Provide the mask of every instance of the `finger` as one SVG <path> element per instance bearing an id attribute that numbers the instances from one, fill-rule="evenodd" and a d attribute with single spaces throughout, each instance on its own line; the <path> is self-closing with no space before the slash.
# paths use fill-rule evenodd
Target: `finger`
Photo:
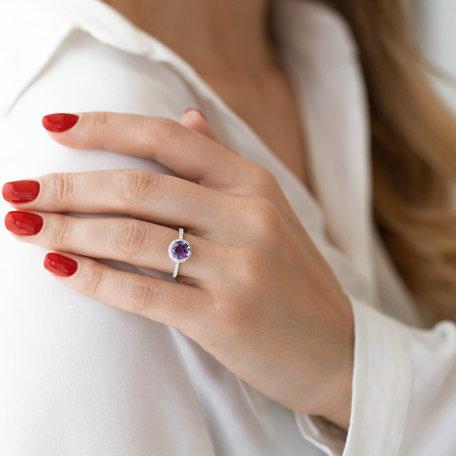
<path id="1" fill-rule="evenodd" d="M 255 170 L 252 166 L 248 173 L 248 178 L 231 193 L 237 193 L 248 196 L 261 196 L 270 199 L 286 216 L 288 211 L 281 208 L 285 205 L 288 210 L 291 209 L 288 202 L 277 184 L 274 177 L 263 168 L 257 166 Z M 193 108 L 189 108 L 180 117 L 179 122 L 186 127 L 198 132 L 219 143 L 221 143 L 208 123 L 204 115 L 199 109 Z"/>
<path id="2" fill-rule="evenodd" d="M 59 281 L 79 292 L 109 305 L 179 329 L 191 337 L 207 325 L 210 318 L 211 306 L 211 297 L 206 291 L 186 284 L 160 279 L 144 274 L 139 274 L 123 271 L 82 256 L 60 252 L 50 252 L 45 256 L 44 265 L 53 275 Z"/>
<path id="3" fill-rule="evenodd" d="M 168 254 L 168 245 L 178 238 L 178 232 L 167 227 L 133 219 L 123 218 L 85 218 L 41 212 L 10 211 L 5 216 L 5 227 L 12 232 L 18 240 L 37 245 L 50 250 L 58 250 L 96 258 L 110 259 L 124 262 L 141 267 L 172 273 L 175 264 Z M 214 278 L 219 264 L 224 264 L 222 252 L 220 247 L 215 248 L 212 242 L 185 232 L 184 239 L 189 242 L 192 250 L 190 258 L 179 265 L 179 277 L 191 279 L 191 283 L 203 286 Z"/>
<path id="4" fill-rule="evenodd" d="M 32 195 L 28 191 L 26 199 L 34 198 L 30 201 L 17 202 L 24 186 L 28 189 L 30 181 L 15 181 L 4 184 L 2 191 L 4 198 L 16 206 L 29 210 L 52 212 L 98 213 L 109 214 L 125 214 L 137 218 L 169 226 L 182 226 L 196 234 L 205 235 L 227 223 L 227 218 L 233 216 L 222 209 L 230 207 L 229 199 L 233 199 L 230 195 L 210 189 L 178 177 L 142 170 L 107 170 L 76 173 L 53 173 L 33 178 L 38 183 Z"/>
<path id="5" fill-rule="evenodd" d="M 62 132 L 50 119 L 56 115 L 45 116 L 42 123 L 47 129 L 60 130 L 56 132 L 50 132 L 51 137 L 56 141 L 69 147 L 83 149 L 104 149 L 154 160 L 169 168 L 182 177 L 199 183 L 208 187 L 220 190 L 228 189 L 236 185 L 245 178 L 248 171 L 249 161 L 238 154 L 207 137 L 182 125 L 177 122 L 167 118 L 118 113 L 102 112 L 89 112 L 80 114 L 77 123 L 67 130 Z"/>
<path id="6" fill-rule="evenodd" d="M 221 143 L 220 142 L 210 126 L 202 112 L 198 109 L 194 108 L 188 108 L 183 114 L 180 118 L 179 122 L 186 127 L 198 132 L 217 142 Z"/>
<path id="7" fill-rule="evenodd" d="M 246 233 L 245 218 L 251 219 L 254 198 L 212 190 L 181 178 L 143 170 L 107 170 L 76 173 L 52 173 L 27 180 L 8 182 L 3 185 L 2 192 L 4 199 L 17 209 L 31 211 L 84 213 L 89 214 L 120 214 L 174 228 L 184 227 L 187 232 L 209 240 L 228 243 L 245 238 Z M 300 225 L 284 196 L 279 192 L 274 192 L 271 185 L 271 199 L 285 219 Z M 262 185 L 263 191 L 267 195 L 267 185 Z M 278 202 L 274 203 L 274 195 Z"/>

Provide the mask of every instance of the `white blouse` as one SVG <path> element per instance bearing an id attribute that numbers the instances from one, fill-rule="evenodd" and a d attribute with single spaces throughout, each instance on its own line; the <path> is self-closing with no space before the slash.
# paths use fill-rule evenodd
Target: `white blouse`
<path id="1" fill-rule="evenodd" d="M 187 107 L 200 107 L 220 139 L 239 153 L 271 170 L 306 230 L 333 269 L 352 304 L 355 321 L 355 341 L 352 410 L 348 433 L 323 419 L 289 410 L 254 390 L 178 330 L 114 308 L 65 287 L 43 268 L 44 249 L 14 240 L 6 229 L 0 229 L 0 453 L 5 456 L 102 455 L 118 456 L 183 455 L 213 456 L 342 455 L 347 456 L 456 455 L 456 328 L 447 320 L 426 331 L 416 307 L 375 232 L 371 212 L 371 178 L 366 96 L 354 41 L 344 19 L 321 4 L 308 1 L 274 0 L 274 20 L 282 62 L 291 79 L 302 116 L 302 127 L 309 149 L 309 163 L 315 186 L 315 197 L 306 188 L 182 58 L 99 0 L 4 0 L 0 2 L 0 111 L 0 183 L 52 173 L 125 168 L 141 168 L 173 175 L 170 170 L 154 162 L 109 151 L 72 150 L 51 141 L 40 124 L 42 114 L 96 110 L 121 111 L 178 118 Z M 169 280 L 170 275 L 109 260 L 99 260 L 124 270 L 142 272 Z M 3 201 L 3 216 L 11 207 Z"/>

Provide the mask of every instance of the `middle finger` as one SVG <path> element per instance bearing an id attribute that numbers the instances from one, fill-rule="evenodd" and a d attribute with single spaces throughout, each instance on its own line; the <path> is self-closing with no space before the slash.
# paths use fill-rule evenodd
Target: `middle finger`
<path id="1" fill-rule="evenodd" d="M 129 169 L 125 170 L 108 170 L 73 173 L 53 173 L 33 178 L 39 184 L 34 186 L 39 193 L 20 198 L 22 181 L 7 182 L 3 187 L 3 197 L 12 204 L 27 210 L 36 210 L 48 212 L 64 212 L 114 214 L 126 214 L 136 218 L 171 226 L 184 226 L 196 233 L 203 235 L 214 231 L 228 222 L 229 214 L 219 209 L 229 207 L 227 199 L 233 199 L 232 195 L 210 189 L 178 177 L 142 170 Z"/>

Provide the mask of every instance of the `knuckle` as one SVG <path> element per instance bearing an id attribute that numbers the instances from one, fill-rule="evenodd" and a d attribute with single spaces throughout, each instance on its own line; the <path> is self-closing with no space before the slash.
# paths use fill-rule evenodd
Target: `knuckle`
<path id="1" fill-rule="evenodd" d="M 72 196 L 74 192 L 74 179 L 72 174 L 68 173 L 56 173 L 52 175 L 48 185 L 49 185 L 51 194 L 53 194 L 55 199 L 58 203 L 66 203 L 71 200 Z"/>
<path id="2" fill-rule="evenodd" d="M 167 139 L 170 136 L 174 136 L 177 131 L 181 129 L 181 125 L 177 122 L 172 119 L 164 117 L 159 117 L 158 119 L 157 117 L 156 129 L 161 131 L 162 133 L 166 135 Z"/>
<path id="3" fill-rule="evenodd" d="M 262 196 L 269 197 L 273 195 L 278 190 L 279 186 L 277 181 L 275 177 L 270 170 L 260 165 L 255 163 L 250 171 L 249 176 L 249 180 L 250 184 L 254 187 L 257 193 Z"/>
<path id="4" fill-rule="evenodd" d="M 259 181 L 267 182 L 274 181 L 275 181 L 275 178 L 271 171 L 267 168 L 261 165 L 257 164 L 256 165 L 255 173 L 254 177 Z"/>
<path id="5" fill-rule="evenodd" d="M 268 224 L 271 222 L 276 222 L 280 215 L 278 210 L 276 206 L 269 200 L 265 198 L 257 198 L 255 201 L 255 208 L 253 212 L 257 222 L 263 222 L 264 224 Z"/>
<path id="6" fill-rule="evenodd" d="M 96 136 L 101 137 L 103 137 L 109 130 L 110 122 L 110 117 L 107 112 L 99 112 L 93 116 L 92 121 L 92 127 L 94 132 Z"/>
<path id="7" fill-rule="evenodd" d="M 270 241 L 271 234 L 277 232 L 282 222 L 280 213 L 276 206 L 269 199 L 262 197 L 257 197 L 255 198 L 249 198 L 246 204 L 244 217 L 249 231 L 252 234 L 256 237 L 261 239 L 266 238 Z"/>
<path id="8" fill-rule="evenodd" d="M 142 313 L 153 304 L 156 305 L 159 301 L 160 298 L 157 289 L 153 287 L 147 283 L 139 282 L 133 279 L 127 282 L 126 289 L 127 301 L 134 313 Z"/>
<path id="9" fill-rule="evenodd" d="M 130 221 L 123 221 L 113 226 L 112 233 L 110 237 L 113 251 L 120 255 L 122 257 L 134 255 L 141 253 L 145 247 L 148 231 L 147 227 L 144 222 Z"/>
<path id="10" fill-rule="evenodd" d="M 185 131 L 180 123 L 168 118 L 163 117 L 155 118 L 153 129 L 154 142 L 158 143 L 158 145 L 163 144 L 168 144 L 172 142 L 179 137 L 179 134 L 181 134 Z"/>
<path id="11" fill-rule="evenodd" d="M 71 245 L 72 229 L 73 226 L 71 218 L 67 216 L 63 216 L 59 215 L 61 216 L 57 216 L 55 223 L 54 221 L 53 238 L 53 242 L 56 248 L 63 248 L 67 247 Z"/>
<path id="12" fill-rule="evenodd" d="M 146 196 L 148 194 L 153 191 L 154 180 L 151 173 L 146 171 L 139 171 L 135 170 L 133 171 L 127 171 L 120 174 L 119 179 L 119 198 L 121 202 L 127 205 L 143 200 Z"/>
<path id="13" fill-rule="evenodd" d="M 105 281 L 105 275 L 103 267 L 94 262 L 90 268 L 89 268 L 87 276 L 88 277 L 87 282 L 85 287 L 88 292 L 92 296 L 96 298 L 102 296 L 102 291 Z"/>

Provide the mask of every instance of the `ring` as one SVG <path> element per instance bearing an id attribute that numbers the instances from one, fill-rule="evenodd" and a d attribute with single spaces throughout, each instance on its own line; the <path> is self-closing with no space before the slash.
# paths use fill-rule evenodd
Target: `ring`
<path id="1" fill-rule="evenodd" d="M 190 258 L 192 252 L 191 247 L 189 242 L 183 239 L 184 229 L 179 227 L 179 238 L 172 241 L 169 245 L 168 250 L 168 254 L 171 259 L 175 262 L 174 270 L 172 274 L 172 278 L 176 278 L 178 272 L 179 264 L 186 261 Z"/>

